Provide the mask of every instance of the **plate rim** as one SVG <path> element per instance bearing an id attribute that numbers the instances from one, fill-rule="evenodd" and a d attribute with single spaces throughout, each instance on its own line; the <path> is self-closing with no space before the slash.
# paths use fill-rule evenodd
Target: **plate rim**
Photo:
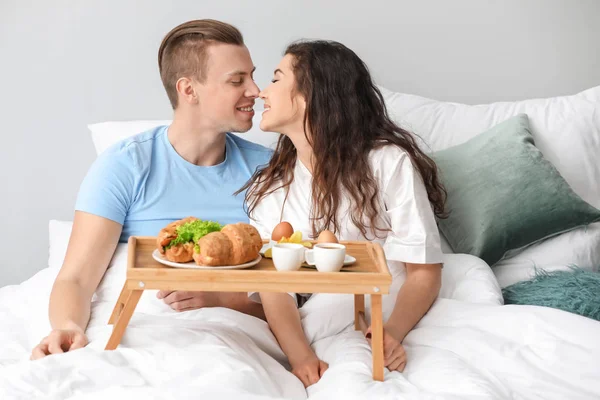
<path id="1" fill-rule="evenodd" d="M 187 269 L 206 270 L 226 270 L 243 269 L 250 268 L 256 265 L 261 261 L 263 257 L 260 253 L 257 258 L 249 262 L 237 265 L 217 266 L 202 266 L 198 265 L 193 261 L 186 263 L 178 263 L 167 260 L 161 257 L 158 249 L 155 249 L 152 253 L 152 257 L 158 262 L 168 267 L 175 268 Z"/>

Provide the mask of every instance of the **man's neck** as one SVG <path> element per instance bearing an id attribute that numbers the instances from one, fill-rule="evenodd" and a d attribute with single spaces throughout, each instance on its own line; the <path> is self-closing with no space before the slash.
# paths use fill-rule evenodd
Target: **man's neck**
<path id="1" fill-rule="evenodd" d="M 225 149 L 226 137 L 225 133 L 218 132 L 188 118 L 184 118 L 176 112 L 173 122 L 168 130 L 168 139 L 175 150 L 182 158 L 191 163 L 200 166 L 213 166 L 223 162 L 225 159 Z"/>

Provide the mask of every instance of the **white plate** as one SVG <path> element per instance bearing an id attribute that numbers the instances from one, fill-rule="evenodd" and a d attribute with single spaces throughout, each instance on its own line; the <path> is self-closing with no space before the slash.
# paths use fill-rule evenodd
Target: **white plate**
<path id="1" fill-rule="evenodd" d="M 256 259 L 247 263 L 231 266 L 204 266 L 198 265 L 193 261 L 186 263 L 182 263 L 172 262 L 163 258 L 158 249 L 155 249 L 151 256 L 158 262 L 171 267 L 207 270 L 219 270 L 242 269 L 249 268 L 258 264 L 262 258 L 260 254 L 257 259 Z"/>
<path id="2" fill-rule="evenodd" d="M 271 242 L 263 244 L 262 248 L 260 249 L 259 253 L 264 256 L 265 251 L 271 247 L 272 247 L 273 243 L 272 240 Z"/>
<path id="3" fill-rule="evenodd" d="M 356 262 L 356 258 L 350 255 L 346 254 L 344 262 L 344 266 L 350 265 L 355 263 Z M 267 243 L 265 244 L 264 244 L 260 251 L 260 254 L 264 256 L 265 251 L 271 247 L 272 247 L 272 243 Z M 314 266 L 314 264 L 308 264 L 306 261 L 305 263 L 310 266 Z"/>

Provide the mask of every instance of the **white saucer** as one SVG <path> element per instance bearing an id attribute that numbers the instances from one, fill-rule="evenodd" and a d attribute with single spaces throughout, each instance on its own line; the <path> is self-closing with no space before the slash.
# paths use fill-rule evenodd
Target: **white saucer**
<path id="1" fill-rule="evenodd" d="M 356 262 L 356 258 L 350 255 L 346 254 L 345 257 L 344 263 L 343 265 L 345 266 L 353 264 Z M 259 253 L 264 256 L 265 251 L 271 247 L 272 247 L 273 243 L 269 242 L 271 243 L 268 243 L 264 244 Z M 314 264 L 308 264 L 306 261 L 305 263 L 310 266 L 314 266 Z"/>
<path id="2" fill-rule="evenodd" d="M 356 262 L 356 258 L 350 255 L 346 254 L 345 257 L 345 259 L 343 265 L 345 266 L 353 264 Z M 305 263 L 310 266 L 314 266 L 314 264 L 309 264 L 306 260 Z"/>

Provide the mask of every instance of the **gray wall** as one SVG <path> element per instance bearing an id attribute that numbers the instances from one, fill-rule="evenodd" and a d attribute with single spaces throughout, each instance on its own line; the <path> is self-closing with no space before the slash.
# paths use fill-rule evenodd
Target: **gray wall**
<path id="1" fill-rule="evenodd" d="M 95 155 L 86 123 L 112 120 L 170 118 L 170 109 L 158 76 L 155 54 L 163 34 L 184 20 L 209 17 L 227 21 L 242 29 L 257 68 L 256 81 L 264 87 L 287 42 L 303 37 L 337 39 L 352 48 L 368 63 L 378 83 L 391 89 L 446 100 L 474 103 L 569 94 L 600 84 L 600 58 L 598 50 L 600 34 L 600 1 L 548 0 L 515 0 L 493 1 L 470 0 L 388 1 L 182 1 L 44 1 L 0 0 L 0 103 L 1 117 L 0 176 L 2 183 L 0 208 L 0 286 L 20 282 L 47 265 L 48 219 L 71 220 L 78 187 Z"/>

